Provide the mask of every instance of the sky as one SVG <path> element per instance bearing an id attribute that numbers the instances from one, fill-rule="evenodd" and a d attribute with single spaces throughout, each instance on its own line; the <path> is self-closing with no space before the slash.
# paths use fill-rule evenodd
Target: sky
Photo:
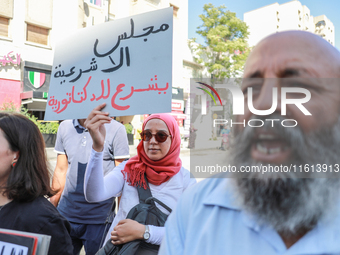
<path id="1" fill-rule="evenodd" d="M 289 2 L 289 0 L 222 0 L 189 0 L 189 17 L 188 34 L 189 38 L 195 37 L 199 43 L 203 43 L 204 41 L 196 32 L 198 26 L 202 24 L 202 22 L 198 16 L 203 13 L 203 8 L 204 4 L 208 3 L 212 3 L 216 7 L 224 4 L 227 8 L 229 10 L 236 13 L 236 15 L 239 19 L 243 20 L 243 14 L 246 12 L 275 3 L 283 4 L 284 3 Z M 300 0 L 301 4 L 307 6 L 310 10 L 310 15 L 313 16 L 325 15 L 333 22 L 335 29 L 335 45 L 338 50 L 340 50 L 340 0 Z"/>

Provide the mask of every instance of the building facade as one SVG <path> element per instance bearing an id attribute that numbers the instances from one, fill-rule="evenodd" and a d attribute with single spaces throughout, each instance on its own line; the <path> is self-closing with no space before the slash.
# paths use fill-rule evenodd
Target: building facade
<path id="1" fill-rule="evenodd" d="M 174 18 L 173 47 L 173 88 L 183 90 L 187 84 L 183 76 L 183 52 L 187 48 L 188 26 L 188 0 L 56 0 L 24 0 L 20 1 L 10 0 L 1 0 L 0 5 L 0 106 L 4 103 L 9 102 L 14 103 L 17 107 L 24 106 L 39 119 L 43 119 L 47 100 L 55 47 L 59 41 L 71 36 L 79 29 L 125 17 L 172 6 Z M 141 117 L 128 116 L 119 118 L 125 123 L 133 122 L 134 126 L 140 125 Z M 174 105 L 178 106 L 178 100 L 182 100 L 184 105 L 183 93 L 176 96 L 176 100 Z M 174 117 L 183 118 L 183 110 L 177 109 Z"/>
<path id="2" fill-rule="evenodd" d="M 274 33 L 289 30 L 305 30 L 319 35 L 333 45 L 335 45 L 334 38 L 334 24 L 324 15 L 313 17 L 310 13 L 310 11 L 306 5 L 302 5 L 299 1 L 295 0 L 280 5 L 276 3 L 254 10 L 244 13 L 244 20 L 248 26 L 250 34 L 248 40 L 249 46 L 254 46 L 265 37 Z"/>

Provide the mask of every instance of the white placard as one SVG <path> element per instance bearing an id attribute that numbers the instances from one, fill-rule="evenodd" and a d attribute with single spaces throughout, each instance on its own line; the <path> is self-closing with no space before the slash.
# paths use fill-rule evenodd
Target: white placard
<path id="1" fill-rule="evenodd" d="M 6 242 L 0 241 L 0 254 L 3 255 L 14 255 L 12 254 L 19 255 L 27 255 L 28 251 L 28 249 L 27 247 L 16 244 L 14 244 Z"/>
<path id="2" fill-rule="evenodd" d="M 86 118 L 92 109 L 103 102 L 107 104 L 104 110 L 110 113 L 110 116 L 121 116 L 167 112 L 171 112 L 172 80 L 172 59 L 173 13 L 172 7 L 158 10 L 108 22 L 80 30 L 71 38 L 60 43 L 56 47 L 51 76 L 50 87 L 46 109 L 45 120 L 81 119 Z"/>

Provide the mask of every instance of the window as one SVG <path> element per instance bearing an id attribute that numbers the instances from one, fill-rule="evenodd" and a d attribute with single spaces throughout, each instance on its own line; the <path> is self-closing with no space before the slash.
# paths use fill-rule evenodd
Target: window
<path id="1" fill-rule="evenodd" d="M 104 0 L 87 0 L 87 2 L 88 2 L 99 7 L 102 7 L 103 3 Z"/>
<path id="2" fill-rule="evenodd" d="M 9 24 L 9 20 L 8 18 L 0 17 L 0 36 L 8 37 L 8 30 Z"/>
<path id="3" fill-rule="evenodd" d="M 309 16 L 306 12 L 305 17 L 305 21 L 309 21 Z"/>
<path id="4" fill-rule="evenodd" d="M 26 40 L 30 42 L 46 45 L 48 45 L 48 38 L 49 30 L 45 28 L 40 27 L 29 24 L 27 24 L 27 33 Z"/>
<path id="5" fill-rule="evenodd" d="M 326 24 L 324 20 L 322 20 L 316 23 L 317 28 L 318 27 L 322 27 L 326 25 Z"/>

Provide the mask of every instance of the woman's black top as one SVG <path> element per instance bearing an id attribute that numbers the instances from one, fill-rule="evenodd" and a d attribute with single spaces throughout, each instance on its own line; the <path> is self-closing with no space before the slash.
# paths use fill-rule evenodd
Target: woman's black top
<path id="1" fill-rule="evenodd" d="M 71 228 L 69 223 L 45 197 L 39 197 L 30 202 L 25 202 L 21 203 L 16 201 L 12 201 L 1 208 L 0 213 L 0 228 L 22 231 L 43 234 L 51 236 L 51 240 L 48 255 L 61 255 L 59 254 L 68 255 L 73 255 L 73 250 L 72 241 L 70 235 L 70 230 Z"/>

